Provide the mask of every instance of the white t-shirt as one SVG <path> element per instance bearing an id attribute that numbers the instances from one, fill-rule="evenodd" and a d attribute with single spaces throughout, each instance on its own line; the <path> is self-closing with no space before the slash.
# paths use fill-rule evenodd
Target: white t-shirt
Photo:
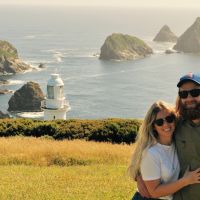
<path id="1" fill-rule="evenodd" d="M 159 143 L 157 143 L 151 147 L 146 151 L 143 152 L 141 164 L 141 173 L 143 180 L 147 181 L 149 180 L 153 180 L 160 179 L 162 183 L 166 183 L 174 181 L 176 181 L 178 178 L 180 170 L 180 167 L 176 150 L 174 144 L 170 145 L 171 146 L 165 145 L 163 145 Z M 160 197 L 160 199 L 165 199 L 172 200 L 173 196 L 169 195 L 170 196 Z"/>

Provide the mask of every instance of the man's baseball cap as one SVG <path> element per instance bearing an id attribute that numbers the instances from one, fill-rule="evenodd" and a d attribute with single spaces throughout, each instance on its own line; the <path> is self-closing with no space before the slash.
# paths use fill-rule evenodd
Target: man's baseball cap
<path id="1" fill-rule="evenodd" d="M 199 74 L 187 73 L 189 74 L 182 76 L 184 77 L 181 77 L 177 85 L 177 87 L 181 87 L 182 84 L 186 82 L 191 81 L 199 85 L 200 85 L 200 74 Z"/>

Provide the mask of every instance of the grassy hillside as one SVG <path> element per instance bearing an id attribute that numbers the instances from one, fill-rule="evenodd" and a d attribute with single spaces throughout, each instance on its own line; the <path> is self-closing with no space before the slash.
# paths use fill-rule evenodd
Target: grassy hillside
<path id="1" fill-rule="evenodd" d="M 102 47 L 101 48 L 100 59 L 106 60 L 115 59 L 126 60 L 130 60 L 140 58 L 142 58 L 148 55 L 153 53 L 152 49 L 142 40 L 134 36 L 126 35 L 118 33 L 113 33 L 113 34 L 107 37 Z"/>
<path id="2" fill-rule="evenodd" d="M 13 59 L 17 59 L 18 57 L 17 49 L 9 43 L 10 42 L 0 40 L 0 57 L 2 57 L 2 56 L 7 58 L 8 59 L 12 58 Z"/>
<path id="3" fill-rule="evenodd" d="M 134 146 L 132 145 L 123 145 L 106 143 L 90 142 L 77 140 L 69 141 L 59 141 L 44 139 L 21 137 L 10 137 L 8 138 L 0 138 L 0 180 L 2 184 L 0 184 L 0 199 L 3 200 L 19 199 L 28 200 L 34 200 L 38 199 L 43 200 L 68 200 L 103 199 L 108 200 L 113 199 L 117 200 L 130 199 L 134 191 L 135 185 L 129 178 L 126 172 L 130 157 Z"/>

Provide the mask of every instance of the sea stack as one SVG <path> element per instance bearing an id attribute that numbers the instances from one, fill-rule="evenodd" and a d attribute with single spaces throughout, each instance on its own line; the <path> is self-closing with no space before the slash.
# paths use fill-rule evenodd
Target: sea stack
<path id="1" fill-rule="evenodd" d="M 180 36 L 176 44 L 173 48 L 176 50 L 187 53 L 200 53 L 200 17 L 198 17 L 194 23 Z"/>
<path id="2" fill-rule="evenodd" d="M 122 33 L 113 33 L 113 34 L 107 37 L 102 47 L 101 48 L 100 59 L 105 60 L 132 60 L 140 58 L 143 58 L 148 55 L 153 53 L 153 51 L 145 42 L 138 38 L 133 36 L 121 34 Z"/>
<path id="3" fill-rule="evenodd" d="M 177 37 L 170 29 L 167 25 L 164 25 L 160 30 L 159 32 L 153 40 L 153 41 L 162 42 L 177 42 Z"/>
<path id="4" fill-rule="evenodd" d="M 27 82 L 26 84 L 22 86 L 19 90 L 15 91 L 13 95 L 10 99 L 8 103 L 9 105 L 8 111 L 21 112 L 34 112 L 41 111 L 41 102 L 44 98 L 44 95 L 38 83 L 32 82 Z"/>

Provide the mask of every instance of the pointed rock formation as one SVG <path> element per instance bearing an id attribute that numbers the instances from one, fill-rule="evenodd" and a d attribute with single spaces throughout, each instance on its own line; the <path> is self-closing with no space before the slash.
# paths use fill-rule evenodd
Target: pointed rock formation
<path id="1" fill-rule="evenodd" d="M 175 42 L 177 41 L 177 37 L 170 29 L 167 25 L 164 25 L 156 36 L 153 40 L 153 41 L 162 42 Z"/>
<path id="2" fill-rule="evenodd" d="M 26 112 L 37 111 L 41 111 L 41 102 L 44 98 L 44 95 L 38 83 L 31 82 L 27 82 L 27 84 L 26 84 L 19 89 L 20 90 L 15 91 L 14 95 L 11 97 L 8 103 L 9 105 L 8 111 L 22 111 Z"/>
<path id="3" fill-rule="evenodd" d="M 200 53 L 200 17 L 198 17 L 194 23 L 180 36 L 176 44 L 173 48 L 176 50 L 181 51 L 187 53 Z"/>
<path id="4" fill-rule="evenodd" d="M 1 41 L 0 39 L 0 73 L 3 74 L 11 73 L 14 74 L 16 73 L 25 71 L 31 69 L 31 66 L 26 64 L 20 60 L 18 56 L 17 49 L 10 44 L 10 43 L 6 41 Z"/>
<path id="5" fill-rule="evenodd" d="M 105 60 L 132 60 L 145 57 L 146 56 L 153 53 L 152 49 L 143 41 L 136 37 L 128 35 L 126 35 L 118 33 L 115 33 L 107 37 L 102 47 L 101 48 L 100 59 Z"/>

